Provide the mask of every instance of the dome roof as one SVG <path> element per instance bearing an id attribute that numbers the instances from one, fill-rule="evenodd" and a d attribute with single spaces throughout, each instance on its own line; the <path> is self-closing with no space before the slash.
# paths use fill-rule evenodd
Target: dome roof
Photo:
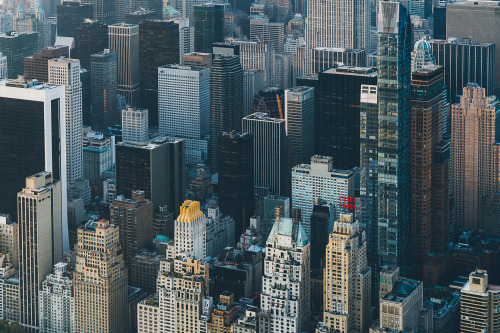
<path id="1" fill-rule="evenodd" d="M 422 40 L 417 41 L 414 47 L 414 51 L 419 51 L 417 50 L 426 51 L 430 52 L 431 50 L 431 46 L 429 42 L 425 40 L 422 39 Z"/>

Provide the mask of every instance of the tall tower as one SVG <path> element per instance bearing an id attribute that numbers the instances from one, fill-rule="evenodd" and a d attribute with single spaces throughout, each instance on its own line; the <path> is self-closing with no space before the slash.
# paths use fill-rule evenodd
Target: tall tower
<path id="1" fill-rule="evenodd" d="M 407 10 L 401 3 L 394 1 L 382 1 L 380 5 L 378 20 L 378 107 L 379 112 L 378 145 L 378 199 L 379 203 L 378 214 L 378 240 L 379 262 L 383 265 L 392 264 L 398 266 L 409 264 L 410 192 L 410 98 L 411 76 L 410 68 L 411 60 L 412 35 L 410 18 Z"/>
<path id="2" fill-rule="evenodd" d="M 139 85 L 140 81 L 139 74 L 139 26 L 135 24 L 118 23 L 113 25 L 108 26 L 109 49 L 117 54 L 118 92 L 124 96 L 128 104 L 135 107 L 139 101 Z"/>
<path id="3" fill-rule="evenodd" d="M 0 33 L 0 50 L 7 59 L 7 77 L 13 79 L 19 78 L 17 77 L 24 74 L 24 58 L 31 56 L 38 51 L 38 34 L 34 32 L 11 32 Z"/>
<path id="4" fill-rule="evenodd" d="M 107 127 L 119 122 L 119 113 L 117 107 L 117 53 L 111 52 L 107 49 L 100 53 L 92 55 L 90 59 L 91 63 L 91 94 L 92 106 L 91 123 L 92 129 L 99 131 L 105 131 Z"/>
<path id="5" fill-rule="evenodd" d="M 365 232 L 361 230 L 358 223 L 351 214 L 341 214 L 339 220 L 334 223 L 333 231 L 329 236 L 329 241 L 326 247 L 326 264 L 323 279 L 324 283 L 323 292 L 324 308 L 323 321 L 325 332 L 331 329 L 346 333 L 355 330 L 359 332 L 367 332 L 371 324 L 371 269 L 367 264 Z M 315 332 L 322 332 L 321 329 Z"/>
<path id="6" fill-rule="evenodd" d="M 187 200 L 180 206 L 180 213 L 175 222 L 175 252 L 177 257 L 183 257 L 194 258 L 197 260 L 204 261 L 206 257 L 206 228 L 207 218 L 200 209 L 200 202 Z"/>
<path id="7" fill-rule="evenodd" d="M 122 111 L 122 140 L 125 142 L 135 142 L 142 143 L 147 142 L 149 138 L 149 132 L 148 119 L 149 111 L 146 109 L 139 109 L 130 107 Z"/>
<path id="8" fill-rule="evenodd" d="M 68 1 L 64 1 L 62 4 L 57 6 L 57 36 L 70 37 L 74 37 L 74 32 L 76 28 L 78 28 L 84 19 L 93 17 L 93 6 L 89 4 Z"/>
<path id="9" fill-rule="evenodd" d="M 212 173 L 218 171 L 218 158 L 217 154 L 218 140 L 218 136 L 223 132 L 228 132 L 234 130 L 239 131 L 241 128 L 241 121 L 243 117 L 243 70 L 240 61 L 240 57 L 227 55 L 215 54 L 210 74 L 210 139 L 209 156 Z"/>
<path id="10" fill-rule="evenodd" d="M 262 311 L 270 313 L 270 326 L 274 332 L 291 332 L 298 333 L 308 330 L 309 326 L 310 292 L 310 244 L 301 223 L 298 219 L 284 218 L 277 217 L 272 230 L 266 242 L 266 246 L 261 303 Z"/>
<path id="11" fill-rule="evenodd" d="M 20 324 L 29 332 L 38 332 L 40 323 L 39 293 L 42 288 L 42 283 L 46 275 L 50 273 L 54 264 L 62 260 L 63 252 L 62 204 L 61 182 L 53 180 L 51 172 L 41 172 L 26 178 L 26 187 L 17 195 L 19 218 L 19 242 L 20 246 L 19 253 L 19 276 Z"/>
<path id="12" fill-rule="evenodd" d="M 495 143 L 496 133 L 495 121 L 498 105 L 498 101 L 495 96 L 486 97 L 485 90 L 476 84 L 468 84 L 463 90 L 463 94 L 460 99 L 460 104 L 452 104 L 451 115 L 451 189 L 455 199 L 455 222 L 458 228 L 466 228 L 472 230 L 481 229 L 479 222 L 479 201 L 481 197 L 487 197 L 493 200 L 493 195 L 499 190 L 499 150 L 500 146 Z"/>
<path id="13" fill-rule="evenodd" d="M 61 58 L 49 60 L 49 83 L 53 84 L 65 86 L 65 102 L 66 124 L 66 158 L 67 181 L 71 183 L 83 178 L 83 149 L 82 142 L 83 138 L 82 127 L 82 85 L 80 79 L 80 61 L 76 59 Z"/>
<path id="14" fill-rule="evenodd" d="M 71 52 L 73 58 L 80 60 L 81 67 L 91 72 L 91 56 L 108 48 L 108 26 L 97 21 L 87 19 L 79 25 L 74 32 L 74 48 Z"/>
<path id="15" fill-rule="evenodd" d="M 74 321 L 75 331 L 120 333 L 126 331 L 128 326 L 127 289 L 127 269 L 124 264 L 123 255 L 119 241 L 119 227 L 111 224 L 106 220 L 101 220 L 97 222 L 90 222 L 78 229 L 78 243 L 76 247 L 76 264 L 73 276 L 74 294 Z"/>
<path id="16" fill-rule="evenodd" d="M 194 39 L 194 51 L 197 52 L 212 53 L 212 44 L 216 42 L 224 42 L 224 10 L 225 4 L 204 3 L 193 7 L 193 17 Z"/>
<path id="17" fill-rule="evenodd" d="M 117 0 L 82 0 L 82 3 L 93 4 L 93 18 L 98 21 L 104 24 L 109 25 L 116 23 L 115 14 L 115 4 Z"/>

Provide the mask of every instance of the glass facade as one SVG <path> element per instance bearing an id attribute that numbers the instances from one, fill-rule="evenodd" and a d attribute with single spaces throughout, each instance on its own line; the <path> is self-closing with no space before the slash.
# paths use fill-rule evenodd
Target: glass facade
<path id="1" fill-rule="evenodd" d="M 201 5 L 196 5 L 193 7 L 194 33 L 194 52 L 212 53 L 212 44 L 218 42 L 224 42 L 224 28 L 225 24 L 224 11 L 224 4 L 216 4 L 209 3 Z"/>

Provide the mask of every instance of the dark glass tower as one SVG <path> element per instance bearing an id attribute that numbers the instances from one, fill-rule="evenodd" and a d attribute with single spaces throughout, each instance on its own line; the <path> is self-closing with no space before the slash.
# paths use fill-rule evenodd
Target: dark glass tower
<path id="1" fill-rule="evenodd" d="M 277 96 L 279 97 L 281 104 L 283 114 L 284 116 L 285 105 L 284 90 L 276 87 L 267 87 L 260 90 L 254 97 L 251 109 L 251 113 L 257 113 L 255 112 L 263 113 L 267 113 L 269 117 L 276 118 L 280 118 Z"/>
<path id="2" fill-rule="evenodd" d="M 329 235 L 333 228 L 334 218 L 334 210 L 333 206 L 320 198 L 316 198 L 313 207 L 311 218 L 311 269 L 322 269 L 321 264 L 325 259 L 325 251 L 328 241 Z"/>
<path id="3" fill-rule="evenodd" d="M 85 4 L 93 4 L 93 18 L 98 21 L 104 24 L 109 25 L 116 23 L 115 16 L 115 4 L 116 0 L 82 0 L 81 2 Z"/>
<path id="4" fill-rule="evenodd" d="M 247 133 L 234 132 L 225 132 L 219 135 L 218 153 L 219 161 L 219 182 L 218 186 L 219 200 L 219 206 L 221 211 L 229 215 L 235 219 L 235 234 L 237 240 L 243 231 L 243 208 L 245 211 L 245 223 L 249 226 L 249 218 L 253 215 L 254 205 L 253 166 L 253 138 L 251 134 Z"/>
<path id="5" fill-rule="evenodd" d="M 139 25 L 139 37 L 140 79 L 141 95 L 140 99 L 143 108 L 149 109 L 149 125 L 154 127 L 158 126 L 158 67 L 168 64 L 175 64 L 179 62 L 179 25 L 171 21 L 165 21 L 155 20 L 153 21 L 145 21 Z"/>
<path id="6" fill-rule="evenodd" d="M 220 4 L 206 3 L 208 4 L 197 5 L 193 6 L 194 34 L 194 51 L 197 52 L 212 53 L 212 44 L 216 42 L 224 42 L 224 26 L 225 22 L 224 17 L 224 5 Z"/>
<path id="7" fill-rule="evenodd" d="M 117 109 L 117 53 L 105 51 L 91 56 L 91 98 L 92 104 L 91 125 L 93 130 L 100 131 L 106 131 L 107 127 L 120 122 L 120 114 Z"/>
<path id="8" fill-rule="evenodd" d="M 401 3 L 393 1 L 381 1 L 380 5 L 378 25 L 378 108 L 379 112 L 378 147 L 378 245 L 379 264 L 384 265 L 390 264 L 402 267 L 403 271 L 410 263 L 409 257 L 410 251 L 409 237 L 410 221 L 410 103 L 412 35 L 410 17 L 408 11 Z"/>
<path id="9" fill-rule="evenodd" d="M 40 82 L 48 82 L 48 60 L 61 57 L 69 57 L 69 48 L 66 46 L 55 46 L 42 49 L 40 53 L 36 53 L 24 59 L 24 79 L 28 81 L 31 80 L 36 79 Z"/>
<path id="10" fill-rule="evenodd" d="M 81 67 L 90 71 L 91 69 L 90 61 L 91 55 L 101 52 L 108 47 L 108 29 L 107 25 L 94 21 L 88 21 L 81 24 L 74 32 L 75 49 L 72 52 L 72 57 L 80 60 Z"/>
<path id="11" fill-rule="evenodd" d="M 319 87 L 317 91 L 318 106 L 315 115 L 315 153 L 325 156 L 331 156 L 335 167 L 348 170 L 360 166 L 360 100 L 361 84 L 374 85 L 378 82 L 376 69 L 344 66 L 330 69 L 319 73 Z"/>
<path id="12" fill-rule="evenodd" d="M 84 19 L 89 18 L 93 18 L 93 4 L 81 4 L 78 2 L 72 2 L 66 1 L 57 6 L 57 36 L 74 37 L 75 29 L 79 27 L 82 23 Z"/>
<path id="13" fill-rule="evenodd" d="M 0 52 L 7 57 L 7 70 L 8 78 L 14 79 L 23 74 L 24 72 L 24 58 L 31 56 L 38 51 L 38 33 L 12 32 L 8 32 L 0 35 Z"/>
<path id="14" fill-rule="evenodd" d="M 243 70 L 241 66 L 239 56 L 233 56 L 218 54 L 214 55 L 210 76 L 210 134 L 209 159 L 212 172 L 218 171 L 218 136 L 223 132 L 229 132 L 233 130 L 240 130 L 243 116 Z"/>

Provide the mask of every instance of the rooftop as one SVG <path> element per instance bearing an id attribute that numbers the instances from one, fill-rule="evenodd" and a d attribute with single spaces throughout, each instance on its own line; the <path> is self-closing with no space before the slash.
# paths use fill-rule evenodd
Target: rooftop
<path id="1" fill-rule="evenodd" d="M 267 113 L 256 112 L 243 118 L 243 119 L 250 120 L 254 120 L 279 123 L 286 121 L 284 119 L 280 119 L 274 118 L 269 117 Z"/>
<path id="2" fill-rule="evenodd" d="M 416 289 L 418 285 L 422 283 L 421 281 L 410 279 L 404 278 L 400 278 L 394 285 L 392 291 L 386 294 L 383 298 L 383 300 L 394 302 L 401 303 Z"/>
<path id="3" fill-rule="evenodd" d="M 144 149 L 151 150 L 159 147 L 166 143 L 173 143 L 183 141 L 183 139 L 174 138 L 166 137 L 157 137 L 153 139 L 152 139 L 145 143 L 127 142 L 120 142 L 116 143 L 116 146 L 121 146 L 133 148 Z"/>
<path id="4" fill-rule="evenodd" d="M 333 74 L 337 73 L 345 75 L 351 75 L 364 76 L 373 77 L 377 76 L 377 70 L 373 68 L 369 67 L 344 66 L 340 66 L 342 67 L 334 67 L 323 71 L 323 73 L 328 74 Z"/>

